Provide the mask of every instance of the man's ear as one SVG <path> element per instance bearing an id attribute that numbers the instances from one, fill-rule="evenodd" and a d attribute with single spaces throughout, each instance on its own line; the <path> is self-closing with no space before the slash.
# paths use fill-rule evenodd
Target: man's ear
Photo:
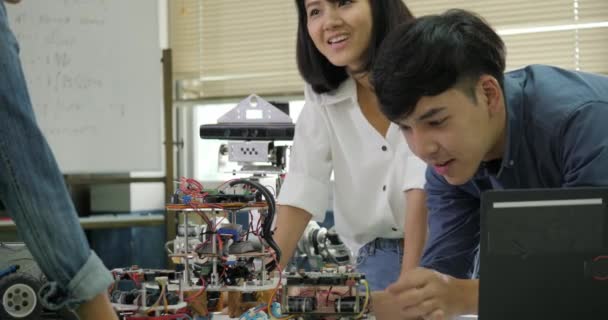
<path id="1" fill-rule="evenodd" d="M 492 115 L 497 113 L 502 112 L 503 106 L 502 98 L 503 96 L 501 87 L 496 78 L 492 76 L 488 75 L 482 75 L 479 80 L 479 82 L 483 96 L 483 100 L 488 108 L 488 112 Z"/>

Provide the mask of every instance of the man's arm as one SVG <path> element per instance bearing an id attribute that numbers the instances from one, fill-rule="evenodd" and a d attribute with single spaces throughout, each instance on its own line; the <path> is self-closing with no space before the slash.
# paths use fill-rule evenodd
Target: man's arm
<path id="1" fill-rule="evenodd" d="M 88 301 L 83 310 L 94 304 L 96 309 L 104 312 L 89 315 L 83 319 L 114 319 L 109 301 L 98 300 L 97 296 L 104 295 L 113 278 L 100 260 L 90 249 L 65 185 L 64 180 L 48 145 L 35 120 L 34 114 L 18 54 L 17 43 L 9 28 L 4 3 L 0 3 L 0 200 L 6 207 L 7 211 L 14 221 L 20 236 L 49 281 L 44 286 L 50 288 L 41 301 L 58 309 L 66 305 L 72 306 L 84 300 Z M 110 315 L 99 318 L 97 314 Z"/>
<path id="2" fill-rule="evenodd" d="M 428 213 L 426 205 L 426 194 L 424 190 L 416 189 L 405 191 L 406 201 L 406 216 L 404 228 L 404 252 L 401 275 L 403 276 L 408 271 L 418 268 L 427 237 L 427 221 Z"/>
<path id="3" fill-rule="evenodd" d="M 562 187 L 591 186 L 608 186 L 608 131 L 605 123 L 608 118 L 608 102 L 593 102 L 582 106 L 575 110 L 559 129 L 555 136 L 554 142 L 559 153 L 559 157 L 563 170 Z"/>
<path id="4" fill-rule="evenodd" d="M 92 299 L 80 305 L 78 309 L 78 314 L 81 319 L 86 320 L 109 320 L 118 319 L 115 313 L 111 304 L 107 292 L 103 292 L 98 295 Z"/>
<path id="5" fill-rule="evenodd" d="M 386 290 L 398 306 L 402 318 L 411 319 L 430 317 L 434 319 L 449 319 L 456 315 L 477 313 L 478 305 L 478 280 L 464 280 L 471 277 L 474 264 L 474 259 L 479 241 L 479 199 L 458 187 L 449 185 L 445 180 L 431 169 L 427 169 L 427 183 L 426 187 L 429 216 L 429 239 L 424 252 L 421 264 L 427 268 L 417 268 L 408 272 Z"/>
<path id="6" fill-rule="evenodd" d="M 465 279 L 471 277 L 474 267 L 474 262 L 480 239 L 480 221 L 479 212 L 480 202 L 479 198 L 465 191 L 460 186 L 452 186 L 432 169 L 428 167 L 426 176 L 427 182 L 425 189 L 427 193 L 427 199 L 429 235 L 420 266 L 441 272 L 457 278 Z"/>

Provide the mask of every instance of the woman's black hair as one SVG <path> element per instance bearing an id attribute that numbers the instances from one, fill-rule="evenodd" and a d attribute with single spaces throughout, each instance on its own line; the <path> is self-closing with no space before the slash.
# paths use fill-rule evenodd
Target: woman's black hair
<path id="1" fill-rule="evenodd" d="M 296 0 L 298 16 L 297 49 L 296 47 L 297 62 L 300 73 L 306 82 L 310 84 L 314 91 L 318 93 L 324 93 L 336 89 L 348 76 L 345 67 L 339 67 L 332 64 L 315 46 L 308 32 L 307 23 L 308 19 L 305 4 L 305 0 Z M 361 1 L 370 1 L 372 16 L 372 33 L 369 46 L 366 55 L 366 61 L 358 72 L 363 73 L 370 71 L 371 67 L 379 49 L 380 45 L 388 33 L 401 23 L 413 20 L 413 15 L 402 0 L 358 0 Z"/>

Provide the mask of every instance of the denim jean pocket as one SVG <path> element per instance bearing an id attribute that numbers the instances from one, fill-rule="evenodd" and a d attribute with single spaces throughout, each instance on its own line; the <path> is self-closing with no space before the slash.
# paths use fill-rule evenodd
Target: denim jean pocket
<path id="1" fill-rule="evenodd" d="M 372 246 L 373 242 L 367 244 L 360 248 L 356 257 L 356 265 L 358 266 L 364 264 L 368 258 L 372 254 L 370 246 Z"/>

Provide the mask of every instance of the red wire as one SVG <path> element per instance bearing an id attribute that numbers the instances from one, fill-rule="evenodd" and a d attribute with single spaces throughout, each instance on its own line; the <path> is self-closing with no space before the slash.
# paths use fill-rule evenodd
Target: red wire
<path id="1" fill-rule="evenodd" d="M 223 243 L 219 234 L 216 234 L 218 242 L 219 250 L 219 255 L 221 255 L 223 251 Z"/>
<path id="2" fill-rule="evenodd" d="M 218 190 L 224 186 L 225 185 L 237 180 L 240 180 L 238 179 L 233 179 L 226 181 L 222 183 L 222 184 L 217 187 L 217 191 Z"/>
<path id="3" fill-rule="evenodd" d="M 201 295 L 205 290 L 206 288 L 206 283 L 203 277 L 200 277 L 201 283 L 201 289 L 196 293 L 194 295 L 184 299 L 184 301 L 189 302 L 187 303 L 191 302 Z"/>
<path id="4" fill-rule="evenodd" d="M 204 242 L 200 244 L 195 247 L 195 251 L 200 248 L 204 246 L 204 245 L 210 241 L 210 238 L 207 238 Z"/>
<path id="5" fill-rule="evenodd" d="M 282 280 L 282 270 L 279 261 L 278 262 L 274 252 L 272 252 L 272 256 L 276 264 L 279 274 L 279 280 L 277 285 L 274 290 L 272 295 L 269 301 L 269 303 L 272 303 L 272 301 L 276 294 L 281 284 Z"/>
<path id="6" fill-rule="evenodd" d="M 213 231 L 216 231 L 217 229 L 217 228 L 224 219 L 226 219 L 226 217 L 222 217 L 217 223 L 215 223 Z"/>
<path id="7" fill-rule="evenodd" d="M 180 183 L 179 188 L 184 194 L 189 195 L 196 197 L 200 196 L 203 192 L 204 187 L 203 186 L 200 182 L 194 179 L 190 178 L 181 177 L 180 179 Z"/>

